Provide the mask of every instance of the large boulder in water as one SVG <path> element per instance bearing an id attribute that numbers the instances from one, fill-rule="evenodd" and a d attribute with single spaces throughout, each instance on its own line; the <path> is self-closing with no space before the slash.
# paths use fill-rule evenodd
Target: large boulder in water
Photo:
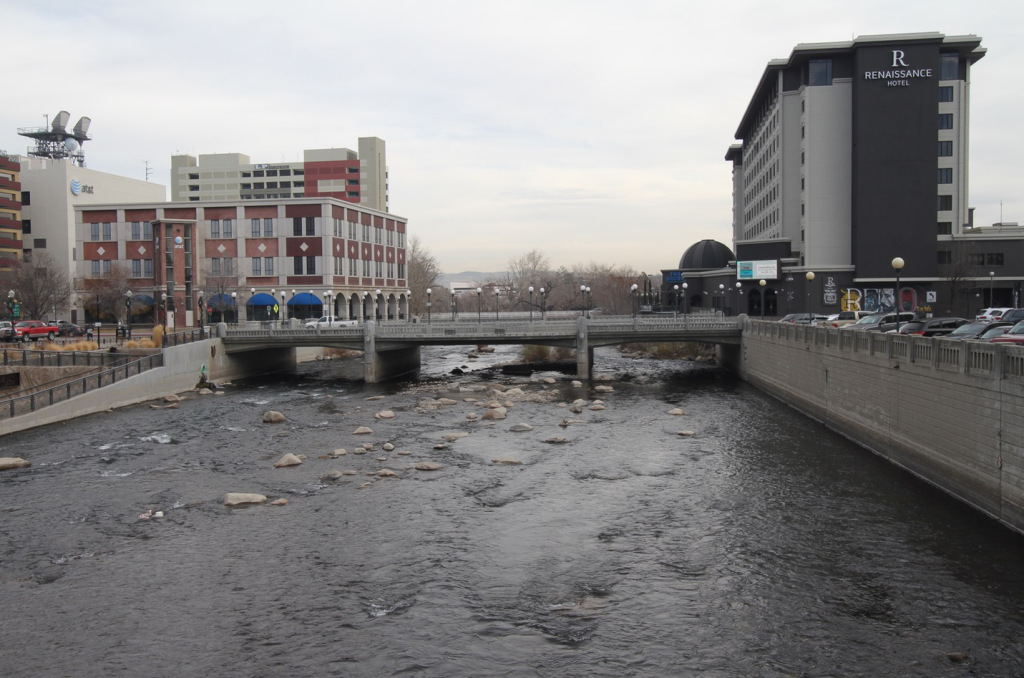
<path id="1" fill-rule="evenodd" d="M 267 501 L 267 497 L 263 495 L 254 493 L 227 493 L 224 499 L 224 505 L 230 507 L 241 506 L 253 504 L 262 504 Z"/>
<path id="2" fill-rule="evenodd" d="M 0 457 L 0 471 L 27 467 L 31 466 L 30 462 L 22 458 L 6 457 Z"/>
<path id="3" fill-rule="evenodd" d="M 286 421 L 285 416 L 281 412 L 272 410 L 266 412 L 263 417 L 263 423 L 282 423 Z"/>

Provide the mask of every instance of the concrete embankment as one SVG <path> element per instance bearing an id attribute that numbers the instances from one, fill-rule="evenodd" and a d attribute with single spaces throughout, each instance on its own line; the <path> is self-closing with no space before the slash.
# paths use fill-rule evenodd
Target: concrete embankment
<path id="1" fill-rule="evenodd" d="M 725 364 L 753 384 L 840 433 L 1018 531 L 1024 533 L 1024 349 L 1005 345 L 910 337 L 745 320 L 742 348 L 722 351 Z"/>
<path id="2" fill-rule="evenodd" d="M 0 421 L 0 435 L 33 428 L 111 409 L 156 399 L 194 389 L 201 378 L 204 368 L 208 379 L 215 382 L 229 381 L 253 375 L 293 369 L 296 363 L 296 349 L 279 349 L 272 352 L 260 351 L 251 354 L 231 355 L 226 354 L 219 339 L 215 338 L 164 348 L 164 365 L 74 398 L 43 407 L 33 412 Z"/>

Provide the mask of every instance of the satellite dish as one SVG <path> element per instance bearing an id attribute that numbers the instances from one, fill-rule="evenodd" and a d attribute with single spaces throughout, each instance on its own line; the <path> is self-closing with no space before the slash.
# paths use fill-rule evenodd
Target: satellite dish
<path id="1" fill-rule="evenodd" d="M 74 153 L 80 148 L 80 144 L 75 139 L 71 138 L 67 138 L 64 142 L 65 148 L 70 152 Z"/>

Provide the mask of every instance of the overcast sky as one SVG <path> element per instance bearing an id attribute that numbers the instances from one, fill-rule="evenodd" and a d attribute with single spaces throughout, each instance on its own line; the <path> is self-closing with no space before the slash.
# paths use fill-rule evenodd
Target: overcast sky
<path id="1" fill-rule="evenodd" d="M 148 161 L 151 181 L 169 185 L 170 155 L 239 152 L 258 162 L 301 161 L 303 148 L 358 147 L 359 136 L 378 136 L 387 142 L 391 212 L 404 217 L 447 272 L 504 270 L 510 257 L 539 248 L 554 266 L 595 263 L 626 265 L 648 273 L 675 266 L 688 245 L 707 237 L 731 244 L 731 168 L 723 157 L 768 60 L 788 57 L 797 43 L 849 40 L 858 35 L 936 31 L 949 35 L 977 34 L 989 52 L 972 71 L 970 193 L 976 224 L 1024 220 L 1021 117 L 1024 112 L 1024 4 L 1020 0 L 807 2 L 802 0 L 704 2 L 640 0 L 338 1 L 181 0 L 165 3 L 94 0 L 87 2 L 0 0 L 7 73 L 4 102 L 0 107 L 0 149 L 23 154 L 31 141 L 16 134 L 18 127 L 41 127 L 60 110 L 93 119 L 85 160 L 93 170 L 143 179 Z"/>

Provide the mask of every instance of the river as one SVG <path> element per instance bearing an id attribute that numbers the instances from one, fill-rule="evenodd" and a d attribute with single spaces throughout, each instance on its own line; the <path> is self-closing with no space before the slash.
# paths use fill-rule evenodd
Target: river
<path id="1" fill-rule="evenodd" d="M 354 379 L 359 366 L 341 360 L 304 363 L 293 375 L 226 385 L 222 395 L 190 396 L 173 410 L 143 404 L 0 438 L 0 456 L 24 456 L 32 467 L 0 473 L 0 671 L 5 677 L 94 676 L 523 676 L 1024 676 L 1024 539 L 710 365 L 623 358 L 608 348 L 597 351 L 596 370 L 613 379 L 574 387 L 570 376 L 506 377 L 481 368 L 509 357 L 509 348 L 470 362 L 463 347 L 426 349 L 419 380 L 369 386 Z M 254 492 L 290 503 L 229 509 L 222 501 L 228 492 Z M 508 406 L 505 420 L 480 420 L 493 398 Z M 299 466 L 273 468 L 288 451 L 307 456 Z M 286 423 L 262 424 L 267 410 L 281 411 Z M 440 463 L 439 471 L 415 470 L 422 460 Z M 357 472 L 334 480 L 321 479 L 330 470 Z M 588 403 L 578 414 L 567 409 L 578 398 Z"/>

